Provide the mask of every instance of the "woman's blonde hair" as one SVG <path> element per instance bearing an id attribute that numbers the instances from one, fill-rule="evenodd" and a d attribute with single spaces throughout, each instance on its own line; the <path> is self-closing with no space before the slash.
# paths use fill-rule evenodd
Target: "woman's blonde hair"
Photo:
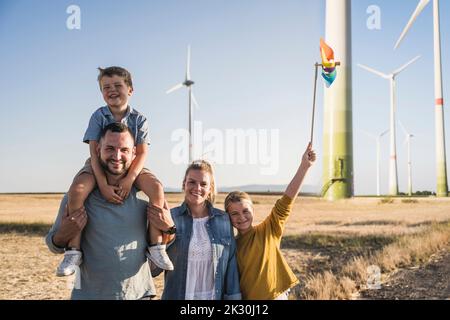
<path id="1" fill-rule="evenodd" d="M 238 202 L 241 202 L 248 201 L 253 208 L 253 203 L 250 196 L 245 192 L 237 191 L 233 191 L 226 196 L 224 204 L 225 211 L 227 211 L 230 204 Z"/>
<path id="2" fill-rule="evenodd" d="M 196 160 L 191 163 L 186 170 L 182 185 L 182 190 L 185 191 L 185 185 L 188 173 L 192 170 L 199 170 L 208 173 L 210 177 L 210 192 L 207 199 L 211 204 L 214 204 L 215 199 L 217 191 L 216 190 L 214 174 L 213 169 L 210 163 L 204 160 Z"/>

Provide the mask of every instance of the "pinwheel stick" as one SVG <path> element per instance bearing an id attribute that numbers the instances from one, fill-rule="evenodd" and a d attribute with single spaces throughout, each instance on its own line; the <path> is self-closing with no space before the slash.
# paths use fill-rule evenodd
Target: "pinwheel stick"
<path id="1" fill-rule="evenodd" d="M 313 138 L 314 124 L 315 115 L 316 95 L 317 84 L 318 72 L 318 67 L 323 67 L 323 65 L 318 63 L 315 63 L 315 67 L 314 86 L 313 103 L 312 118 L 311 131 L 310 140 L 311 146 L 313 143 Z M 340 62 L 336 62 L 335 64 L 336 66 L 340 66 Z"/>

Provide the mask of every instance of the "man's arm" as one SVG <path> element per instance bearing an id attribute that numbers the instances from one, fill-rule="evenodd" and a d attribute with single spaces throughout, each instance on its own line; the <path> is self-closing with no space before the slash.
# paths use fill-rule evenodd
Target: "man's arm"
<path id="1" fill-rule="evenodd" d="M 48 233 L 45 238 L 46 243 L 50 251 L 54 253 L 63 253 L 66 246 L 69 241 L 83 229 L 87 222 L 87 215 L 84 207 L 81 208 L 73 212 L 73 214 L 69 217 L 67 209 L 67 193 L 63 198 L 61 202 L 57 217 L 52 227 Z"/>

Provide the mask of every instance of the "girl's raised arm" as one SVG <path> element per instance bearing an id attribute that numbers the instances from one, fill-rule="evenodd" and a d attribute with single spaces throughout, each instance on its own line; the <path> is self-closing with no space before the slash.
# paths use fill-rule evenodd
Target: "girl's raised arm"
<path id="1" fill-rule="evenodd" d="M 301 163 L 295 175 L 287 187 L 285 193 L 288 197 L 294 200 L 297 196 L 306 174 L 308 170 L 313 164 L 316 159 L 316 154 L 312 147 L 311 143 L 309 143 L 306 150 L 303 155 Z"/>

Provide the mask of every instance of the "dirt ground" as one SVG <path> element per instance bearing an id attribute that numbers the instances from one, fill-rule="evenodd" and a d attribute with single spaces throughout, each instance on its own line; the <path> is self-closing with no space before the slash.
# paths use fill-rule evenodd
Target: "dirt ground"
<path id="1" fill-rule="evenodd" d="M 38 235 L 14 233 L 0 234 L 0 255 L 2 258 L 0 264 L 0 280 L 2 284 L 0 291 L 0 300 L 7 299 L 36 299 L 40 300 L 57 299 L 69 299 L 71 290 L 70 284 L 74 277 L 67 277 L 61 278 L 55 276 L 56 267 L 61 260 L 61 256 L 50 253 L 43 239 L 43 235 Z M 155 283 L 159 294 L 162 292 L 163 284 L 162 274 L 155 279 Z"/>
<path id="2" fill-rule="evenodd" d="M 405 269 L 401 269 L 391 275 L 385 283 L 382 283 L 381 289 L 375 290 L 368 290 L 361 292 L 360 299 L 395 300 L 407 300 L 411 299 L 418 300 L 450 300 L 450 252 L 444 250 L 431 256 L 428 262 L 422 266 L 413 266 Z"/>
<path id="3" fill-rule="evenodd" d="M 297 200 L 290 218 L 287 224 L 282 249 L 284 255 L 301 282 L 312 273 L 327 269 L 336 270 L 356 254 L 378 249 L 389 242 L 391 238 L 398 235 L 418 232 L 434 221 L 450 221 L 450 199 L 417 198 L 412 201 L 399 198 L 395 198 L 393 203 L 382 203 L 381 198 L 358 198 L 335 202 L 329 202 L 321 199 L 301 197 Z M 47 195 L 31 194 L 29 195 L 0 195 L 0 257 L 0 283 L 0 299 L 69 299 L 70 293 L 66 278 L 58 278 L 54 274 L 61 257 L 49 252 L 43 239 L 48 228 L 54 221 L 62 195 Z M 253 197 L 255 203 L 255 222 L 261 221 L 270 211 L 279 196 L 269 195 L 265 196 L 257 195 Z M 333 244 L 321 243 L 326 235 L 354 237 L 360 237 L 357 244 L 351 241 Z M 173 207 L 182 203 L 182 194 L 170 194 L 168 197 L 169 205 Z M 22 230 L 15 225 L 11 228 L 11 223 L 21 224 L 42 223 L 36 230 Z M 437 279 L 439 274 L 449 275 L 448 268 L 435 274 L 424 273 L 424 279 Z M 155 279 L 159 296 L 162 290 L 163 275 Z M 216 207 L 223 207 L 224 194 L 218 196 Z M 370 298 L 382 299 L 384 296 L 366 296 Z M 302 288 L 302 284 L 293 290 L 299 292 Z M 447 256 L 443 261 L 450 265 Z"/>

